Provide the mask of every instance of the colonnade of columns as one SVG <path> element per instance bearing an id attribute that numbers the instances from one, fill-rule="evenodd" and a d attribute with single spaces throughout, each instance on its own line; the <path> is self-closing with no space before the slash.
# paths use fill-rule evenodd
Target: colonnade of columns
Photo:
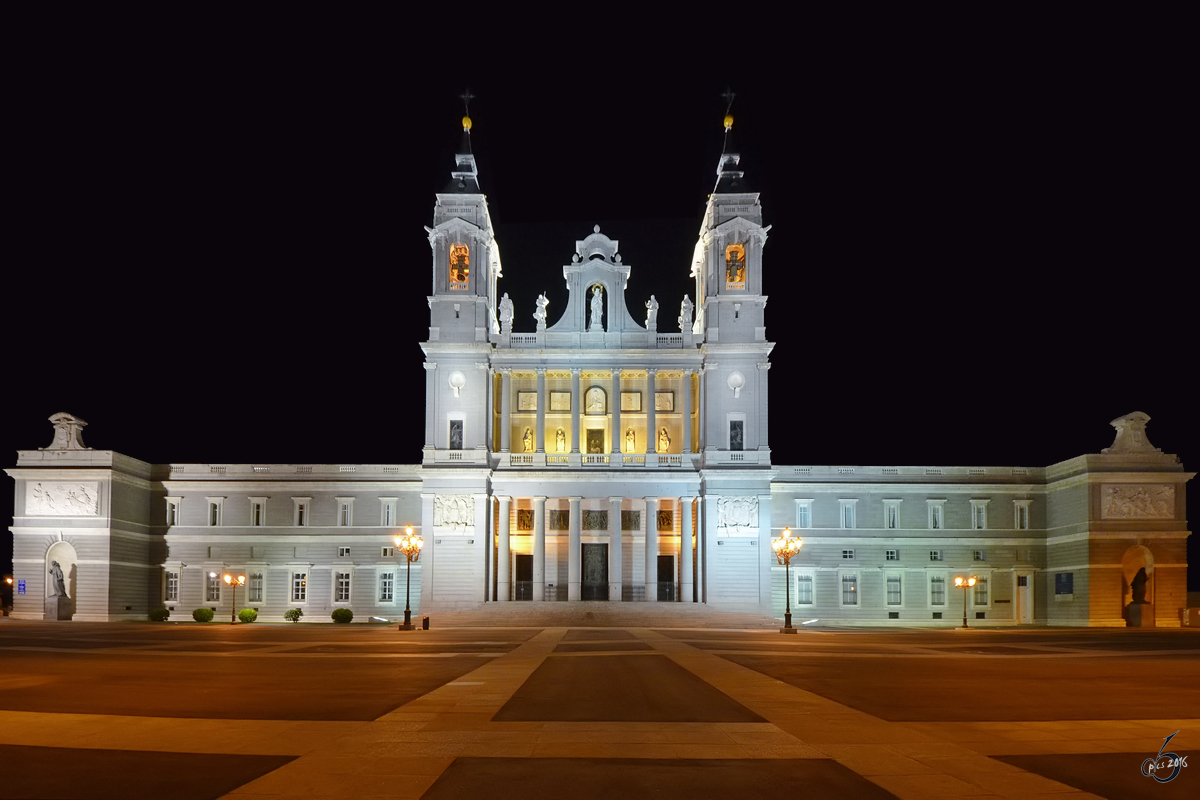
<path id="1" fill-rule="evenodd" d="M 646 602 L 658 601 L 658 556 L 670 554 L 679 558 L 678 569 L 672 574 L 672 583 L 678 585 L 678 593 L 671 595 L 682 602 L 703 602 L 703 592 L 693 590 L 697 583 L 697 571 L 704 562 L 703 536 L 694 536 L 693 514 L 701 512 L 694 496 L 668 498 L 650 497 L 640 498 L 644 503 L 644 524 L 636 531 L 628 531 L 630 540 L 644 528 L 644 570 L 642 576 L 629 575 L 629 584 L 634 587 L 643 586 Z M 516 577 L 512 538 L 513 496 L 495 495 L 499 517 L 495 540 L 494 586 L 489 568 L 487 601 L 507 602 L 515 598 Z M 608 498 L 607 531 L 586 531 L 589 536 L 607 537 L 607 601 L 620 603 L 626 581 L 623 572 L 622 502 L 629 498 L 613 496 Z M 532 507 L 532 528 L 516 535 L 531 535 L 533 600 L 555 600 L 547 591 L 546 570 L 547 496 L 535 496 L 526 499 Z M 583 496 L 565 497 L 568 502 L 568 548 L 566 577 L 568 602 L 581 601 L 582 595 Z M 680 513 L 679 550 L 660 554 L 660 533 L 658 527 L 660 500 L 666 501 Z"/>

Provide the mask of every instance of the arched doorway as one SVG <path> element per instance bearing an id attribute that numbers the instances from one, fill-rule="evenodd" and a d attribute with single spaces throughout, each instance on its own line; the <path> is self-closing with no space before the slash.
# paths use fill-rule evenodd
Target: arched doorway
<path id="1" fill-rule="evenodd" d="M 77 595 L 77 554 L 74 547 L 68 542 L 59 541 L 51 544 L 46 553 L 44 566 L 45 572 L 45 609 L 44 618 L 54 620 L 70 620 L 74 614 Z M 61 596 L 58 580 L 61 576 Z"/>
<path id="2" fill-rule="evenodd" d="M 1144 569 L 1146 578 L 1144 590 L 1144 600 L 1153 607 L 1155 600 L 1155 578 L 1154 559 L 1150 550 L 1143 545 L 1135 545 L 1126 550 L 1122 558 L 1122 597 L 1121 602 L 1122 616 L 1126 616 L 1126 609 L 1134 598 L 1134 587 L 1139 572 Z"/>

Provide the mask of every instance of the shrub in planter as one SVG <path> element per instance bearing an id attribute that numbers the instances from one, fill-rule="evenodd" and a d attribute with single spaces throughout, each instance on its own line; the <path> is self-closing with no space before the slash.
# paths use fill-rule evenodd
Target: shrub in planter
<path id="1" fill-rule="evenodd" d="M 299 621 L 299 620 L 303 615 L 302 609 L 298 608 L 292 608 L 285 611 L 283 615 L 284 619 L 294 623 Z"/>
<path id="2" fill-rule="evenodd" d="M 198 622 L 211 622 L 214 617 L 214 612 L 209 608 L 197 608 L 192 612 L 193 619 Z"/>
<path id="3" fill-rule="evenodd" d="M 164 622 L 168 620 L 170 612 L 167 608 L 154 608 L 149 611 L 148 615 L 151 622 Z"/>
<path id="4" fill-rule="evenodd" d="M 336 623 L 350 623 L 352 620 L 354 615 L 351 609 L 345 608 L 336 608 L 331 614 L 332 620 Z"/>
<path id="5" fill-rule="evenodd" d="M 257 610 L 252 608 L 243 608 L 238 614 L 238 619 L 244 623 L 251 623 L 256 621 L 258 614 Z"/>

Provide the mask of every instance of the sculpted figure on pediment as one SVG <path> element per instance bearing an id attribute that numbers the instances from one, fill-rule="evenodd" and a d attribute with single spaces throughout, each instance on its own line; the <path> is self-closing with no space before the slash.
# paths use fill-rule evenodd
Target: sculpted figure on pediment
<path id="1" fill-rule="evenodd" d="M 732 497 L 726 496 L 718 498 L 718 520 L 717 527 L 732 532 L 757 532 L 759 523 L 758 510 L 758 500 L 757 496 L 743 497 Z"/>

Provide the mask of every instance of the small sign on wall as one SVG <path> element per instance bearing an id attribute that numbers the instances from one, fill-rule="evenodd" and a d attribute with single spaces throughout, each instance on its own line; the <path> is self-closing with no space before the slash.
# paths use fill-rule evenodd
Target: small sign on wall
<path id="1" fill-rule="evenodd" d="M 26 594 L 26 580 L 18 580 L 18 594 L 22 595 Z"/>

